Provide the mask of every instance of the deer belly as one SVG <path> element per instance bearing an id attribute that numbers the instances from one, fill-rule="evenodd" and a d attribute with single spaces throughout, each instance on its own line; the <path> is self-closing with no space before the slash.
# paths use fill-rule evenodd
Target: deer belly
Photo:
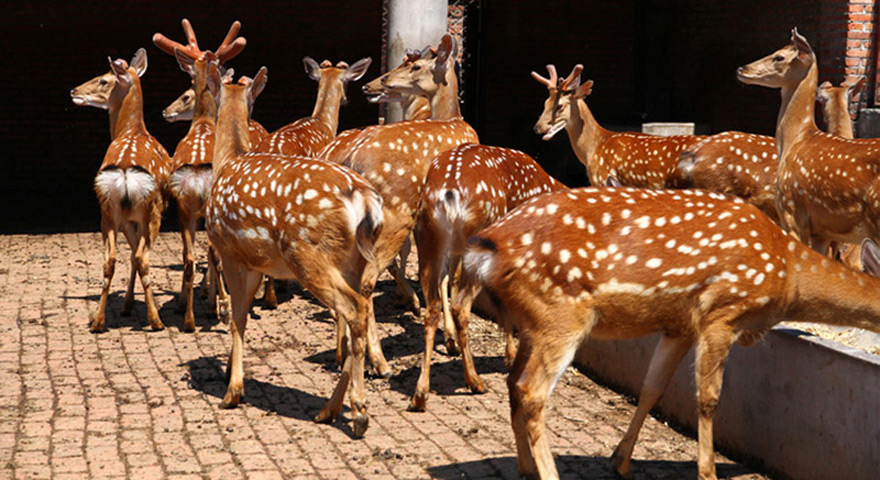
<path id="1" fill-rule="evenodd" d="M 684 335 L 687 322 L 674 320 L 690 318 L 688 306 L 692 304 L 684 294 L 663 294 L 651 288 L 634 284 L 628 285 L 620 284 L 618 292 L 594 295 L 596 315 L 596 322 L 589 335 L 594 338 L 607 339 L 634 338 L 662 331 L 673 336 Z"/>

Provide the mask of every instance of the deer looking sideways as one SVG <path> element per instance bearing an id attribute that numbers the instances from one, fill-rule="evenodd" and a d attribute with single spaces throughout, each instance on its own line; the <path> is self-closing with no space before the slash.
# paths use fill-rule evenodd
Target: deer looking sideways
<path id="1" fill-rule="evenodd" d="M 208 86 L 215 95 L 220 97 L 214 158 L 213 188 L 206 212 L 206 223 L 209 239 L 219 255 L 231 298 L 232 320 L 230 329 L 233 339 L 228 367 L 229 385 L 221 407 L 232 407 L 238 404 L 244 392 L 242 353 L 250 303 L 264 274 L 278 278 L 295 278 L 321 302 L 332 310 L 338 321 L 345 323 L 351 333 L 349 351 L 341 376 L 331 398 L 317 417 L 315 421 L 333 421 L 340 413 L 345 392 L 351 383 L 350 393 L 354 435 L 362 436 L 369 425 L 364 390 L 364 357 L 372 290 L 365 287 L 365 280 L 375 277 L 373 243 L 383 225 L 381 197 L 365 179 L 341 166 L 303 157 L 282 156 L 275 154 L 249 153 L 248 105 L 264 88 L 267 76 L 264 66 L 253 80 L 243 76 L 236 85 L 229 80 L 222 84 L 216 64 L 209 66 Z"/>
<path id="2" fill-rule="evenodd" d="M 621 185 L 626 186 L 660 189 L 674 186 L 676 182 L 676 168 L 681 151 L 703 140 L 705 136 L 671 136 L 665 137 L 633 132 L 614 132 L 604 129 L 594 118 L 584 98 L 592 93 L 592 80 L 581 84 L 579 79 L 584 66 L 577 64 L 566 79 L 559 79 L 554 65 L 546 65 L 550 78 L 545 78 L 534 72 L 530 73 L 533 78 L 548 88 L 549 96 L 545 102 L 543 111 L 534 127 L 535 132 L 542 135 L 543 140 L 547 141 L 564 128 L 568 134 L 572 147 L 580 162 L 586 166 L 588 176 L 592 185 L 605 185 L 609 177 L 614 177 Z"/>
<path id="3" fill-rule="evenodd" d="M 683 152 L 678 165 L 680 182 L 676 187 L 687 188 L 699 188 L 740 197 L 759 208 L 776 223 L 780 222 L 776 207 L 776 179 L 779 164 L 775 137 L 732 131 L 713 135 Z M 851 87 L 844 85 L 835 88 L 828 82 L 821 84 L 816 97 L 824 106 L 823 112 L 829 134 L 845 138 L 853 138 L 852 123 L 849 114 L 849 99 L 857 95 L 864 82 L 864 78 L 857 84 Z"/>
<path id="4" fill-rule="evenodd" d="M 744 83 L 782 89 L 782 102 L 777 122 L 776 141 L 780 157 L 777 184 L 777 207 L 782 217 L 782 225 L 790 229 L 803 241 L 820 252 L 826 252 L 831 242 L 859 243 L 865 238 L 880 239 L 880 162 L 880 139 L 845 139 L 821 132 L 816 126 L 814 116 L 818 71 L 816 58 L 807 40 L 794 29 L 791 36 L 791 44 L 762 59 L 737 69 L 737 78 Z"/>
<path id="5" fill-rule="evenodd" d="M 478 143 L 476 132 L 460 117 L 457 80 L 454 68 L 457 46 L 451 35 L 444 35 L 436 51 L 430 50 L 417 60 L 394 69 L 364 86 L 364 91 L 371 101 L 382 101 L 393 94 L 420 95 L 427 97 L 431 106 L 431 119 L 403 122 L 367 128 L 345 149 L 335 150 L 335 155 L 321 159 L 347 166 L 367 178 L 382 196 L 384 225 L 374 245 L 377 269 L 374 276 L 364 283 L 372 292 L 379 274 L 390 265 L 413 230 L 426 176 L 432 159 L 441 153 L 464 143 Z M 384 376 L 391 375 L 386 362 L 376 363 L 381 352 L 375 358 L 371 341 L 370 350 L 371 361 L 379 374 Z M 371 304 L 370 321 L 374 327 L 375 323 Z"/>
<path id="6" fill-rule="evenodd" d="M 813 251 L 787 235 L 756 208 L 739 200 L 700 190 L 652 190 L 625 188 L 587 188 L 544 194 L 524 204 L 471 239 L 464 261 L 466 277 L 488 291 L 499 319 L 512 324 L 519 332 L 519 348 L 508 382 L 519 469 L 527 478 L 558 479 L 545 428 L 545 407 L 554 386 L 587 338 L 630 338 L 656 332 L 664 333 L 653 355 L 633 419 L 612 457 L 613 468 L 622 476 L 630 475 L 630 457 L 643 421 L 662 394 L 674 370 L 691 347 L 696 346 L 695 368 L 698 410 L 698 472 L 701 479 L 715 479 L 712 421 L 720 397 L 725 360 L 733 343 L 751 345 L 779 321 L 802 319 L 833 325 L 854 326 L 880 332 L 880 280 L 856 271 Z"/>
<path id="7" fill-rule="evenodd" d="M 195 96 L 194 89 L 188 89 L 163 110 L 163 117 L 167 122 L 172 123 L 182 121 L 189 121 L 193 119 L 193 113 L 195 105 Z M 251 144 L 259 144 L 263 139 L 269 135 L 268 131 L 258 122 L 250 117 L 249 122 L 249 129 Z M 230 75 L 234 73 L 231 69 L 227 70 L 220 69 L 222 75 Z"/>
<path id="8" fill-rule="evenodd" d="M 101 229 L 105 252 L 103 270 L 104 280 L 99 305 L 91 317 L 90 328 L 91 332 L 101 332 L 104 328 L 106 303 L 115 269 L 117 234 L 121 228 L 131 249 L 131 271 L 122 312 L 124 316 L 130 315 L 134 302 L 134 282 L 139 275 L 145 294 L 148 320 L 153 330 L 160 330 L 164 328 L 156 307 L 149 277 L 149 254 L 159 229 L 164 208 L 171 161 L 164 147 L 147 131 L 143 116 L 143 96 L 140 79 L 147 69 L 147 57 L 145 49 L 139 49 L 129 63 L 121 59 L 110 61 L 111 70 L 73 89 L 71 95 L 74 104 L 92 106 L 109 110 L 111 141 L 94 182 L 94 186 L 101 208 Z"/>
<path id="9" fill-rule="evenodd" d="M 188 43 L 184 45 L 169 39 L 160 33 L 153 34 L 153 42 L 160 50 L 175 56 L 181 69 L 191 76 L 194 95 L 192 122 L 187 135 L 178 143 L 172 160 L 170 182 L 170 191 L 177 202 L 183 245 L 183 274 L 181 290 L 178 300 L 178 310 L 184 313 L 184 331 L 191 332 L 196 329 L 193 311 L 194 241 L 198 219 L 204 216 L 205 208 L 211 189 L 216 114 L 217 110 L 213 96 L 207 87 L 207 72 L 209 61 L 222 64 L 238 55 L 246 45 L 246 38 L 237 36 L 241 26 L 240 22 L 234 21 L 216 54 L 199 48 L 194 30 L 187 19 L 182 19 L 181 24 L 186 35 Z M 215 281 L 211 283 L 220 287 L 219 291 L 224 292 L 215 275 Z M 215 302 L 214 295 L 209 295 L 210 302 Z M 221 292 L 221 304 L 226 302 Z"/>
<path id="10" fill-rule="evenodd" d="M 479 290 L 476 285 L 460 286 L 459 268 L 468 238 L 496 221 L 509 211 L 533 196 L 567 188 L 547 174 L 536 161 L 526 154 L 512 149 L 473 144 L 463 144 L 436 157 L 432 162 L 425 181 L 425 187 L 414 233 L 419 259 L 419 274 L 426 303 L 425 322 L 425 348 L 422 368 L 415 392 L 409 405 L 409 410 L 424 411 L 429 391 L 431 358 L 434 347 L 434 339 L 441 315 L 444 321 L 444 331 L 448 352 L 454 351 L 454 332 L 461 352 L 466 384 L 473 392 L 485 393 L 485 386 L 475 370 L 467 332 L 471 306 Z M 507 330 L 507 364 L 511 366 L 514 353 L 513 331 Z M 456 304 L 450 309 L 449 295 L 450 276 Z"/>

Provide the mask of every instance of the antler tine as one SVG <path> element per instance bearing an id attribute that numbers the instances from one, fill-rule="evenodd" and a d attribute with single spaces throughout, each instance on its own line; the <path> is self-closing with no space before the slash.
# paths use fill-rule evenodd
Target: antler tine
<path id="1" fill-rule="evenodd" d="M 577 80 L 579 84 L 579 79 L 584 67 L 582 64 L 577 64 L 573 69 L 569 76 L 560 83 L 560 86 L 563 90 L 567 89 Z"/>
<path id="2" fill-rule="evenodd" d="M 246 46 L 246 39 L 243 37 L 238 37 L 238 33 L 241 27 L 241 23 L 236 20 L 233 23 L 223 41 L 217 50 L 217 54 L 222 64 L 238 55 Z"/>
<path id="3" fill-rule="evenodd" d="M 159 33 L 154 34 L 153 39 L 154 44 L 161 50 L 171 55 L 175 55 L 173 51 L 177 48 L 188 56 L 193 59 L 198 59 L 203 53 L 198 46 L 195 34 L 189 21 L 185 18 L 180 21 L 187 38 L 188 44 L 184 45 L 170 39 Z"/>
<path id="4" fill-rule="evenodd" d="M 549 88 L 557 88 L 557 83 L 558 77 L 556 69 L 554 65 L 548 64 L 546 67 L 549 73 L 550 78 L 545 78 L 540 75 L 536 72 L 531 72 L 532 77 L 539 82 L 543 84 Z"/>

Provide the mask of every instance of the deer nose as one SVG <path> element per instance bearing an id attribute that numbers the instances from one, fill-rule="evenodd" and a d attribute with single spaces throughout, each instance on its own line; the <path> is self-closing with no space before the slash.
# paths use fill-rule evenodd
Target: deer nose
<path id="1" fill-rule="evenodd" d="M 73 96 L 75 95 L 75 88 L 70 90 L 70 95 Z"/>
<path id="2" fill-rule="evenodd" d="M 362 86 L 362 90 L 364 93 L 368 93 L 369 91 L 369 87 L 368 85 L 364 85 Z"/>
<path id="3" fill-rule="evenodd" d="M 741 75 L 744 73 L 745 69 L 745 67 L 743 66 L 739 66 L 736 71 L 737 75 Z"/>
<path id="4" fill-rule="evenodd" d="M 536 123 L 533 128 L 533 130 L 536 134 L 540 134 L 541 132 L 540 124 Z"/>

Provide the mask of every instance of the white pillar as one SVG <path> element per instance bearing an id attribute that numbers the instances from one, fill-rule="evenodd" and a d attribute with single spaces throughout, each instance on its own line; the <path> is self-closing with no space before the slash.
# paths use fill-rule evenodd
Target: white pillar
<path id="1" fill-rule="evenodd" d="M 388 0 L 388 21 L 386 67 L 388 71 L 398 66 L 403 59 L 407 48 L 420 50 L 428 45 L 436 46 L 443 34 L 447 32 L 448 0 Z M 402 120 L 403 113 L 399 103 L 386 104 L 385 123 L 392 123 Z"/>

